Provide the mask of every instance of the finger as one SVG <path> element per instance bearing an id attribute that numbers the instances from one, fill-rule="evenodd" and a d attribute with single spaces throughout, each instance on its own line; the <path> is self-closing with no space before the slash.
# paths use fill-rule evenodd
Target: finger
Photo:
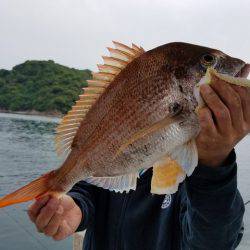
<path id="1" fill-rule="evenodd" d="M 48 224 L 44 229 L 43 231 L 45 235 L 50 236 L 54 236 L 57 232 L 61 223 L 62 223 L 62 215 L 64 211 L 62 206 L 60 204 L 56 212 L 51 219 Z"/>
<path id="2" fill-rule="evenodd" d="M 227 107 L 229 110 L 232 123 L 233 127 L 238 131 L 241 130 L 242 125 L 244 120 L 243 116 L 243 112 L 242 108 L 241 99 L 237 92 L 228 84 L 219 80 L 215 80 L 215 81 L 211 86 L 216 92 L 223 102 Z"/>
<path id="3" fill-rule="evenodd" d="M 214 122 L 211 111 L 207 108 L 203 108 L 198 111 L 198 112 L 201 129 L 201 132 L 206 135 L 210 136 L 216 134 L 217 131 Z"/>
<path id="4" fill-rule="evenodd" d="M 231 129 L 232 124 L 229 111 L 225 105 L 221 100 L 219 97 L 212 88 L 208 85 L 202 85 L 200 89 L 201 90 L 201 94 L 205 102 L 209 108 L 211 110 L 214 117 L 216 126 L 220 133 L 227 134 Z"/>
<path id="5" fill-rule="evenodd" d="M 69 236 L 71 234 L 71 230 L 66 221 L 64 220 L 61 225 L 60 225 L 58 230 L 56 234 L 53 237 L 53 239 L 57 241 L 62 240 Z"/>
<path id="6" fill-rule="evenodd" d="M 58 208 L 60 202 L 59 199 L 53 197 L 53 198 L 50 199 L 46 206 L 42 208 L 38 216 L 37 215 L 36 223 L 35 221 L 38 231 L 43 231 L 44 227 L 46 227 L 54 214 L 55 214 Z"/>
<path id="7" fill-rule="evenodd" d="M 38 199 L 32 204 L 28 207 L 28 213 L 29 217 L 32 222 L 36 222 L 35 221 L 42 207 L 44 207 L 48 201 L 50 197 L 49 196 L 45 196 L 43 197 L 42 197 Z"/>
<path id="8" fill-rule="evenodd" d="M 243 119 L 246 121 L 244 122 L 250 123 L 250 88 L 243 87 L 234 85 L 232 85 L 232 88 L 237 92 L 241 99 L 242 108 L 243 112 Z"/>

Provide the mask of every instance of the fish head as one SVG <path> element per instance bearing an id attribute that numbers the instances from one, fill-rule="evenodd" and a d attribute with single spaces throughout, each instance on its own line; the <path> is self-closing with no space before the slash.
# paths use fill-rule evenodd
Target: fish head
<path id="1" fill-rule="evenodd" d="M 205 75 L 208 68 L 213 68 L 219 73 L 230 75 L 230 76 L 247 78 L 250 72 L 250 64 L 248 64 L 242 60 L 234 57 L 232 57 L 219 50 L 202 46 L 180 42 L 175 42 L 173 43 L 169 43 L 157 48 L 163 51 L 165 56 L 164 60 L 166 65 L 167 65 L 166 69 L 171 73 L 173 82 L 178 82 L 178 89 L 176 86 L 176 91 L 180 91 L 190 99 L 192 105 L 188 108 L 193 111 L 197 104 L 193 95 L 193 91 L 194 87 L 201 79 Z"/>
<path id="2" fill-rule="evenodd" d="M 165 102 L 159 102 L 162 106 L 166 105 L 166 110 L 168 107 L 168 112 L 158 112 L 171 117 L 169 125 L 161 136 L 172 146 L 167 148 L 166 153 L 172 159 L 176 160 L 179 165 L 181 165 L 185 172 L 190 175 L 196 166 L 198 161 L 198 154 L 197 149 L 192 151 L 192 147 L 187 146 L 198 134 L 200 130 L 199 120 L 196 111 L 198 104 L 194 91 L 195 87 L 205 75 L 208 68 L 213 68 L 220 73 L 238 77 L 247 77 L 250 70 L 250 65 L 239 59 L 230 56 L 218 50 L 191 44 L 176 42 L 178 43 L 170 43 L 157 48 L 154 55 L 155 61 L 161 58 L 161 63 L 158 72 L 159 75 L 167 77 L 160 83 L 167 86 L 163 100 Z M 163 126 L 157 126 L 161 128 L 166 124 L 162 123 Z"/>
<path id="3" fill-rule="evenodd" d="M 234 57 L 232 57 L 219 50 L 215 49 L 192 44 L 185 43 L 179 42 L 175 42 L 161 46 L 164 47 L 166 58 L 166 63 L 171 66 L 172 72 L 177 79 L 189 81 L 191 85 L 196 84 L 205 74 L 208 67 L 212 67 L 218 72 L 220 73 L 238 77 L 247 77 L 250 71 L 250 64 L 248 64 L 242 60 Z"/>
<path id="4" fill-rule="evenodd" d="M 149 52 L 149 56 L 153 56 L 154 58 L 153 62 L 158 61 L 158 75 L 168 75 L 171 81 L 163 81 L 162 84 L 168 85 L 168 87 L 164 97 L 165 105 L 169 112 L 165 112 L 166 115 L 169 115 L 176 119 L 176 123 L 181 129 L 186 136 L 184 140 L 187 141 L 196 136 L 200 132 L 199 121 L 196 111 L 198 104 L 197 100 L 194 94 L 194 87 L 201 79 L 205 75 L 208 68 L 213 68 L 220 73 L 238 77 L 247 77 L 250 70 L 250 65 L 240 59 L 232 57 L 216 49 L 180 42 L 176 42 L 163 45 Z M 158 102 L 162 105 L 162 102 Z"/>

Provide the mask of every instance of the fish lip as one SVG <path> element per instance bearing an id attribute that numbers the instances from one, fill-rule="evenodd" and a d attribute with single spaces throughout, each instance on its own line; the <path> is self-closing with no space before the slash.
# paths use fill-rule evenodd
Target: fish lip
<path id="1" fill-rule="evenodd" d="M 250 64 L 244 64 L 241 68 L 238 73 L 236 73 L 235 77 L 247 78 L 250 72 Z"/>

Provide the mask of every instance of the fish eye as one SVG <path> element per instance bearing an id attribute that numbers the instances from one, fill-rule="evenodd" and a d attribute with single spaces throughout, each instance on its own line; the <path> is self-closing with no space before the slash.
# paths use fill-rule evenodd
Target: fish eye
<path id="1" fill-rule="evenodd" d="M 212 54 L 204 54 L 201 58 L 201 62 L 203 66 L 207 67 L 212 66 L 216 63 L 216 57 Z"/>

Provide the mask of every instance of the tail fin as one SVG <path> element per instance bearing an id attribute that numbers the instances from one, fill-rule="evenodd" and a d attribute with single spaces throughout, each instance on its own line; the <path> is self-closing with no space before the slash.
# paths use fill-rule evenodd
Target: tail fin
<path id="1" fill-rule="evenodd" d="M 0 198 L 0 208 L 11 205 L 19 203 L 28 201 L 41 196 L 44 194 L 49 192 L 51 187 L 50 182 L 51 184 L 51 178 L 55 177 L 54 176 L 54 171 L 53 171 L 44 175 L 33 181 L 21 188 L 12 193 L 7 195 L 2 198 Z"/>

